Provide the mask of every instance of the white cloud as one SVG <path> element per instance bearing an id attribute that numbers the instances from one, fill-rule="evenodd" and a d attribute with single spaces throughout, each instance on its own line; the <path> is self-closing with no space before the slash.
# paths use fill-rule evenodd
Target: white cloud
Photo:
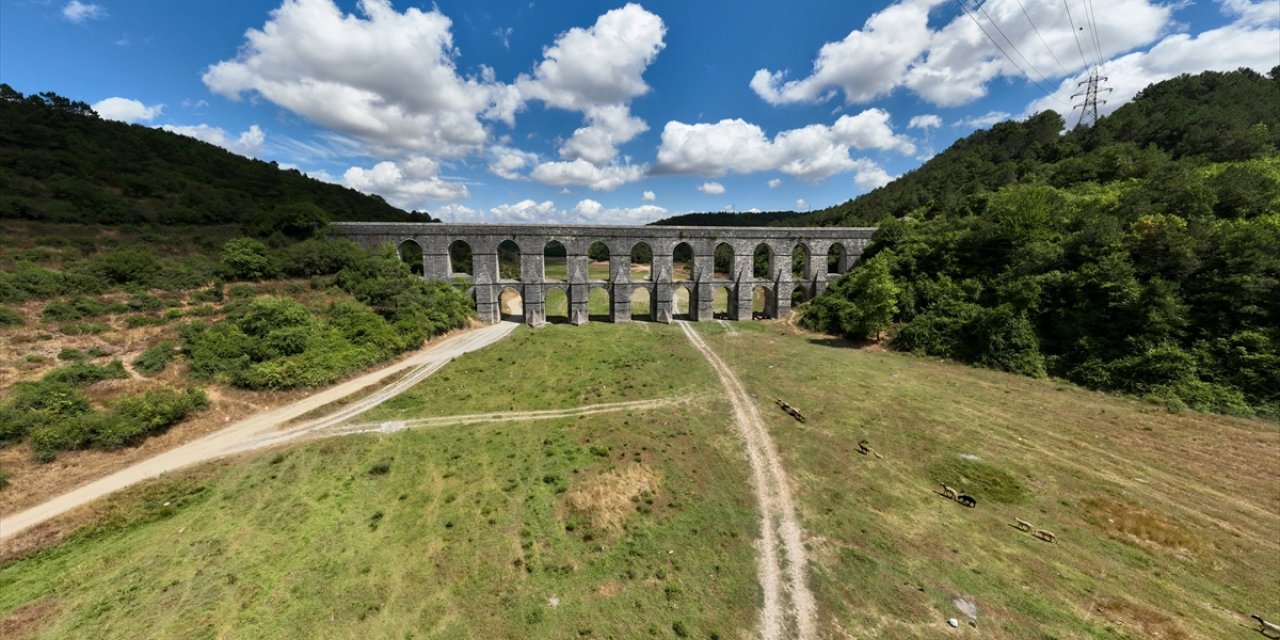
<path id="1" fill-rule="evenodd" d="M 106 8 L 101 5 L 89 3 L 83 3 L 78 0 L 70 0 L 63 8 L 61 13 L 64 19 L 74 23 L 81 23 L 91 19 L 104 19 L 109 16 Z"/>
<path id="2" fill-rule="evenodd" d="M 585 186 L 597 191 L 609 191 L 627 183 L 639 181 L 647 174 L 647 167 L 643 165 L 614 165 L 599 167 L 580 158 L 569 162 L 546 162 L 535 167 L 531 174 L 533 179 L 543 183 L 558 186 Z"/>
<path id="3" fill-rule="evenodd" d="M 93 104 L 91 108 L 103 118 L 131 123 L 149 121 L 160 115 L 164 108 L 163 104 L 148 106 L 139 101 L 120 97 L 111 97 Z"/>
<path id="4" fill-rule="evenodd" d="M 631 208 L 611 208 L 591 199 L 584 199 L 568 210 L 558 208 L 553 201 L 538 202 L 527 199 L 519 202 L 499 205 L 486 210 L 479 210 L 454 203 L 445 204 L 431 212 L 436 216 L 449 222 L 528 223 L 532 222 L 547 223 L 643 224 L 668 216 L 668 210 L 652 204 Z"/>
<path id="5" fill-rule="evenodd" d="M 370 168 L 352 167 L 345 172 L 340 181 L 344 185 L 362 192 L 380 195 L 393 205 L 406 209 L 424 209 L 429 201 L 465 199 L 471 196 L 465 184 L 444 180 L 439 175 L 439 164 L 429 158 L 418 156 L 402 162 L 382 161 Z"/>
<path id="6" fill-rule="evenodd" d="M 489 152 L 493 158 L 488 167 L 489 171 L 498 176 L 510 180 L 520 180 L 525 178 L 520 172 L 526 168 L 535 165 L 539 159 L 536 154 L 500 145 L 490 147 Z"/>
<path id="7" fill-rule="evenodd" d="M 797 211 L 806 211 L 809 207 L 809 203 L 803 198 L 798 198 L 795 203 L 794 209 Z"/>
<path id="8" fill-rule="evenodd" d="M 1010 113 L 1002 111 L 991 111 L 983 115 L 970 116 L 959 120 L 953 125 L 954 127 L 973 128 L 988 128 L 995 124 L 1008 120 L 1012 117 Z"/>
<path id="9" fill-rule="evenodd" d="M 882 168 L 874 162 L 868 159 L 863 158 L 854 161 L 856 171 L 854 181 L 855 185 L 866 190 L 870 190 L 887 184 L 894 179 Z"/>
<path id="10" fill-rule="evenodd" d="M 581 158 L 598 166 L 611 162 L 617 155 L 617 145 L 627 142 L 648 129 L 647 124 L 642 120 L 631 115 L 627 107 L 620 105 L 590 106 L 585 113 L 589 125 L 576 130 L 572 136 L 560 149 L 560 155 L 569 160 Z"/>
<path id="11" fill-rule="evenodd" d="M 767 181 L 767 186 L 772 189 L 778 187 L 782 184 L 782 180 L 778 178 L 774 178 Z"/>
<path id="12" fill-rule="evenodd" d="M 493 34 L 496 36 L 506 49 L 510 49 L 510 38 L 513 32 L 513 28 L 509 27 L 497 29 Z"/>
<path id="13" fill-rule="evenodd" d="M 675 121 L 668 122 L 662 133 L 662 143 L 658 152 L 658 171 L 668 173 L 689 173 L 711 177 L 722 175 L 727 172 L 748 173 L 775 169 L 804 180 L 815 181 L 856 168 L 849 154 L 851 148 L 891 150 L 914 154 L 915 146 L 908 138 L 894 134 L 888 123 L 890 114 L 880 109 L 869 109 L 854 116 L 844 115 L 829 127 L 817 124 L 781 132 L 770 141 L 759 126 L 737 119 L 691 125 Z"/>
<path id="14" fill-rule="evenodd" d="M 656 200 L 656 194 L 652 191 L 647 190 L 642 193 L 642 199 L 646 201 L 652 201 Z"/>
<path id="15" fill-rule="evenodd" d="M 922 129 L 927 130 L 931 128 L 937 128 L 941 127 L 942 123 L 940 116 L 933 114 L 923 114 L 912 117 L 907 125 L 909 129 Z"/>
<path id="16" fill-rule="evenodd" d="M 1169 35 L 1149 50 L 1136 52 L 1105 62 L 1101 73 L 1109 79 L 1103 86 L 1115 89 L 1104 97 L 1108 102 L 1099 105 L 1099 114 L 1106 115 L 1132 99 L 1136 93 L 1148 85 L 1186 73 L 1196 73 L 1207 70 L 1228 71 L 1248 67 L 1265 74 L 1278 63 L 1277 44 L 1280 40 L 1280 12 L 1272 11 L 1270 22 L 1260 21 L 1264 12 L 1252 10 L 1246 3 L 1226 0 L 1225 8 L 1242 16 L 1237 22 L 1193 36 L 1186 34 Z M 1056 100 L 1045 97 L 1032 102 L 1025 115 L 1052 108 L 1060 113 L 1070 113 L 1057 108 L 1058 103 L 1080 90 L 1075 84 L 1086 77 L 1065 79 L 1054 93 Z M 1064 115 L 1070 127 L 1079 116 Z"/>
<path id="17" fill-rule="evenodd" d="M 1243 25 L 1256 26 L 1263 26 L 1280 21 L 1280 7 L 1273 1 L 1264 0 L 1260 2 L 1253 2 L 1249 0 L 1218 0 L 1224 13 L 1237 16 Z"/>
<path id="18" fill-rule="evenodd" d="M 826 43 L 821 47 L 809 76 L 787 81 L 785 71 L 758 70 L 749 84 L 763 100 L 774 105 L 802 102 L 822 102 L 842 92 L 846 103 L 864 103 L 904 86 L 931 103 L 944 107 L 968 103 L 987 94 L 987 84 L 1000 77 L 1024 78 L 1028 81 L 1066 77 L 1091 64 L 1095 55 L 1084 49 L 1089 61 L 1082 60 L 1075 41 L 1093 34 L 1074 30 L 1067 18 L 1065 5 L 1057 0 L 989 0 L 970 6 L 970 13 L 952 11 L 951 19 L 936 30 L 929 28 L 929 14 L 940 5 L 955 9 L 944 0 L 902 0 L 870 16 L 863 26 L 839 41 Z M 1152 42 L 1170 27 L 1174 6 L 1153 0 L 1113 0 L 1102 7 L 1106 17 L 1097 20 L 1099 41 L 1104 59 Z M 1235 12 L 1258 20 L 1264 10 L 1245 0 L 1222 0 Z M 1018 63 L 1009 62 L 983 31 L 984 27 Z M 1083 19 L 1083 9 L 1073 15 L 1079 23 Z"/>
<path id="19" fill-rule="evenodd" d="M 204 124 L 190 126 L 176 125 L 161 125 L 160 129 L 194 138 L 223 148 L 234 153 L 249 157 L 254 157 L 260 152 L 266 136 L 259 126 L 255 124 L 238 136 L 233 138 L 225 129 Z"/>
<path id="20" fill-rule="evenodd" d="M 697 190 L 703 193 L 711 195 L 720 195 L 726 193 L 726 188 L 720 183 L 712 181 L 707 181 L 697 187 Z"/>
<path id="21" fill-rule="evenodd" d="M 476 151 L 488 136 L 481 118 L 512 123 L 520 101 L 514 89 L 494 81 L 492 70 L 481 66 L 480 77 L 462 77 L 457 73 L 450 19 L 439 12 L 408 8 L 403 13 L 395 11 L 388 0 L 359 0 L 360 15 L 345 14 L 330 0 L 284 0 L 261 29 L 249 29 L 237 58 L 210 65 L 202 79 L 212 91 L 235 100 L 250 92 L 315 122 L 363 142 L 379 152 L 388 155 L 424 153 L 437 157 L 456 157 Z"/>

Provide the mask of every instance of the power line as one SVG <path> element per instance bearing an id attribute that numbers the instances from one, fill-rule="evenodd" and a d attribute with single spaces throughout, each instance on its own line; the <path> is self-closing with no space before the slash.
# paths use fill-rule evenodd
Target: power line
<path id="1" fill-rule="evenodd" d="M 1047 84 L 1051 84 L 1049 80 L 1042 74 L 1038 70 L 1038 68 L 1026 58 L 1008 36 L 1003 31 L 995 20 L 990 15 L 985 8 L 985 3 L 978 7 L 988 19 L 998 32 L 1006 41 L 1014 51 L 1036 74 L 1042 80 Z"/>
<path id="2" fill-rule="evenodd" d="M 1019 71 L 1036 85 L 1043 92 L 1051 98 L 1061 103 L 1062 101 L 1050 91 L 1046 89 L 1043 85 L 1018 64 L 990 34 L 967 8 L 961 0 L 955 0 L 962 10 L 975 24 L 1009 62 L 1015 66 Z"/>
<path id="3" fill-rule="evenodd" d="M 1099 66 L 1102 66 L 1102 56 L 1096 20 L 1096 11 L 1093 7 L 1092 0 L 1084 0 L 1086 13 L 1090 26 L 1090 30 L 1096 53 Z"/>
<path id="4" fill-rule="evenodd" d="M 1068 0 L 1063 0 L 1066 8 L 1067 14 L 1072 30 L 1073 35 L 1084 66 L 1088 67 L 1089 65 L 1078 37 L 1078 30 L 1071 15 L 1071 13 Z M 1082 30 L 1083 26 L 1079 29 Z"/>
<path id="5" fill-rule="evenodd" d="M 1030 16 L 1021 0 L 1017 1 L 1024 15 L 1046 49 L 1052 57 L 1054 61 L 1064 74 L 1069 75 L 1070 73 L 1058 58 L 1043 36 L 1038 28 Z"/>

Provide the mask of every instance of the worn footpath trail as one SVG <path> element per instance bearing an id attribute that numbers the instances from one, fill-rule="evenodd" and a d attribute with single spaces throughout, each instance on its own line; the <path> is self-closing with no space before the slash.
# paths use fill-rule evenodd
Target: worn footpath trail
<path id="1" fill-rule="evenodd" d="M 146 479 L 193 464 L 288 441 L 331 427 L 382 403 L 424 379 L 458 356 L 482 348 L 503 338 L 520 325 L 513 322 L 503 322 L 464 332 L 429 346 L 411 357 L 314 394 L 300 401 L 247 418 L 209 435 L 120 470 L 20 513 L 0 515 L 0 540 L 7 539 L 48 520 L 104 496 Z M 407 370 L 406 374 L 394 382 L 324 417 L 285 427 L 290 421 Z"/>
<path id="2" fill-rule="evenodd" d="M 762 518 L 759 577 L 764 594 L 760 634 L 763 640 L 777 640 L 788 634 L 806 640 L 815 637 L 816 607 L 814 598 L 808 587 L 806 556 L 801 529 L 785 471 L 780 458 L 753 400 L 731 369 L 705 342 L 687 321 L 677 321 L 692 344 L 702 353 L 718 376 L 733 409 L 735 420 L 745 444 L 755 492 Z"/>

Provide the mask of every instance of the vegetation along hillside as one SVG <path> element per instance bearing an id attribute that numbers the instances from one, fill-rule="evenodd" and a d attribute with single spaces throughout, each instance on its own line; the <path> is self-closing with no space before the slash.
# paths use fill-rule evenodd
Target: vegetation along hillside
<path id="1" fill-rule="evenodd" d="M 87 104 L 49 93 L 25 96 L 7 85 L 0 85 L 0 218 L 64 222 L 116 224 L 146 222 L 188 224 L 256 223 L 275 217 L 297 216 L 298 205 L 314 216 L 317 209 L 330 219 L 386 221 L 414 220 L 431 221 L 425 214 L 408 214 L 377 197 L 306 177 L 296 170 L 284 170 L 271 163 L 244 158 L 207 143 L 162 130 L 100 119 Z"/>
<path id="2" fill-rule="evenodd" d="M 1267 77 L 1248 70 L 1181 77 L 1147 87 L 1135 100 L 1093 126 L 1058 135 L 1065 122 L 1052 111 L 976 133 L 889 185 L 811 218 L 815 224 L 877 224 L 880 228 L 860 265 L 807 307 L 803 323 L 812 328 L 863 338 L 888 332 L 895 347 L 1035 376 L 1056 375 L 1095 388 L 1127 392 L 1167 403 L 1226 413 L 1280 415 L 1280 66 Z"/>

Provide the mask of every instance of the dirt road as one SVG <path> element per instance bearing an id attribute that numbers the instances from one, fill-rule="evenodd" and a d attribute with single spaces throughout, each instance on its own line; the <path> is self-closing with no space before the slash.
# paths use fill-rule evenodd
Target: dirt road
<path id="1" fill-rule="evenodd" d="M 797 517 L 787 478 L 779 456 L 753 400 L 725 362 L 719 358 L 687 322 L 679 321 L 680 326 L 690 341 L 705 357 L 717 374 L 732 405 L 736 423 L 745 444 L 755 493 L 762 517 L 759 578 L 764 594 L 764 606 L 761 612 L 761 637 L 765 640 L 777 640 L 786 634 L 807 640 L 815 637 L 816 605 L 807 583 L 807 564 L 802 532 Z M 784 608 L 784 596 L 790 597 L 790 606 Z"/>
<path id="2" fill-rule="evenodd" d="M 510 322 L 502 322 L 462 333 L 429 346 L 411 357 L 331 388 L 316 393 L 303 400 L 241 420 L 219 431 L 113 473 L 25 511 L 0 517 L 0 540 L 4 540 L 56 516 L 140 481 L 193 464 L 288 441 L 336 425 L 383 402 L 427 377 L 459 355 L 482 348 L 503 338 L 520 325 Z M 405 370 L 406 374 L 398 380 L 335 412 L 318 419 L 280 428 L 291 421 Z"/>

